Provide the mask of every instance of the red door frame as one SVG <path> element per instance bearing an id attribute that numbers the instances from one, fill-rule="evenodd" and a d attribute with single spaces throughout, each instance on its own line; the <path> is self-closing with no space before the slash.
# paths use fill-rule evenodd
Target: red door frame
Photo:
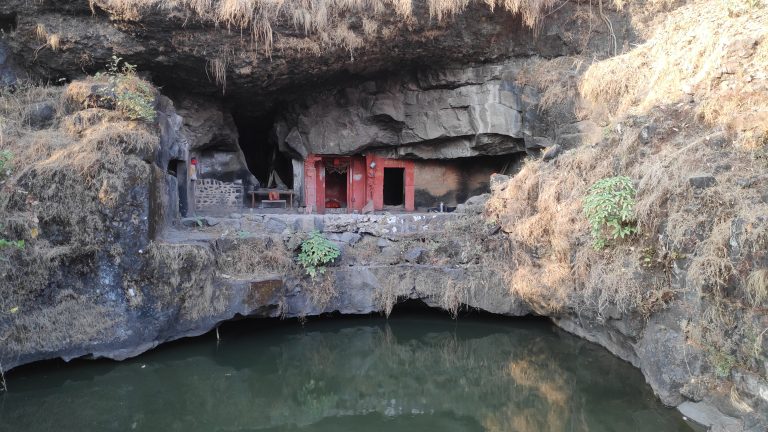
<path id="1" fill-rule="evenodd" d="M 383 210 L 384 206 L 383 198 L 384 180 L 384 168 L 404 168 L 404 209 L 407 211 L 415 211 L 414 164 L 414 160 L 390 159 L 368 154 L 366 157 L 366 164 L 369 169 L 369 183 L 368 198 L 373 200 L 374 210 Z"/>
<path id="2" fill-rule="evenodd" d="M 305 205 L 314 207 L 310 210 L 324 215 L 326 209 L 325 205 L 326 193 L 325 164 L 327 160 L 339 159 L 349 161 L 349 167 L 347 171 L 347 194 L 346 198 L 347 211 L 362 210 L 365 204 L 365 183 L 364 158 L 360 156 L 309 155 L 305 160 L 304 167 L 305 183 Z"/>
<path id="3" fill-rule="evenodd" d="M 361 211 L 369 201 L 373 201 L 374 210 L 383 210 L 384 168 L 404 168 L 404 210 L 409 211 L 415 210 L 414 169 L 414 161 L 408 160 L 389 159 L 370 154 L 364 156 L 349 156 L 317 155 L 313 154 L 306 157 L 304 165 L 305 205 L 314 207 L 309 212 L 325 213 L 325 161 L 329 159 L 346 159 L 350 161 L 349 168 L 347 172 L 347 211 Z"/>

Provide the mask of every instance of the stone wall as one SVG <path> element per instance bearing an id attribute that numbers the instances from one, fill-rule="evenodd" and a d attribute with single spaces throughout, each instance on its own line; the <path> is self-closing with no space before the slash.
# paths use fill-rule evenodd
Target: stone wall
<path id="1" fill-rule="evenodd" d="M 243 186 L 238 184 L 223 182 L 211 179 L 202 179 L 194 182 L 194 188 L 195 206 L 196 210 L 203 212 L 210 211 L 222 211 L 240 209 L 243 204 Z"/>

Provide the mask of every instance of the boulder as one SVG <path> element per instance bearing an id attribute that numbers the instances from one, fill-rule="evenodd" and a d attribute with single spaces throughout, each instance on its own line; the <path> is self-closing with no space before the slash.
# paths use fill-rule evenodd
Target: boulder
<path id="1" fill-rule="evenodd" d="M 11 86 L 15 84 L 18 78 L 20 72 L 18 67 L 11 56 L 12 52 L 6 43 L 0 38 L 0 88 L 6 86 Z"/>
<path id="2" fill-rule="evenodd" d="M 654 135 L 656 130 L 655 125 L 651 124 L 647 124 L 642 127 L 640 131 L 638 136 L 641 143 L 646 144 L 650 143 Z"/>
<path id="3" fill-rule="evenodd" d="M 476 214 L 480 214 L 484 211 L 485 205 L 491 195 L 486 193 L 487 194 L 478 195 L 468 198 L 464 203 L 457 206 L 455 211 L 458 213 Z"/>
<path id="4" fill-rule="evenodd" d="M 709 403 L 705 402 L 697 402 L 685 401 L 676 408 L 685 416 L 690 419 L 709 428 L 713 431 L 732 431 L 743 430 L 742 421 L 725 415 L 719 411 L 716 407 Z"/>
<path id="5" fill-rule="evenodd" d="M 559 145 L 554 145 L 546 150 L 543 155 L 543 160 L 545 161 L 549 161 L 554 159 L 561 153 L 562 149 L 563 148 Z"/>
<path id="6" fill-rule="evenodd" d="M 427 252 L 427 250 L 423 248 L 418 247 L 414 247 L 405 252 L 403 257 L 407 262 L 414 263 L 419 263 L 419 264 L 423 262 Z"/>
<path id="7" fill-rule="evenodd" d="M 277 233 L 281 233 L 287 228 L 287 224 L 284 221 L 277 218 L 268 218 L 265 222 L 264 226 L 268 232 Z"/>
<path id="8" fill-rule="evenodd" d="M 359 234 L 352 232 L 344 232 L 339 236 L 339 240 L 347 244 L 352 245 L 356 244 L 360 241 L 362 236 Z"/>
<path id="9" fill-rule="evenodd" d="M 717 183 L 715 177 L 711 175 L 705 174 L 698 175 L 692 176 L 688 178 L 689 183 L 693 188 L 700 189 L 705 189 L 713 186 Z"/>
<path id="10" fill-rule="evenodd" d="M 506 186 L 511 177 L 506 175 L 500 174 L 493 174 L 490 178 L 490 186 L 492 192 L 497 192 L 503 190 Z"/>
<path id="11" fill-rule="evenodd" d="M 53 101 L 48 101 L 44 102 L 40 102 L 32 105 L 27 111 L 26 120 L 33 129 L 41 129 L 50 126 L 56 114 L 56 107 Z"/>

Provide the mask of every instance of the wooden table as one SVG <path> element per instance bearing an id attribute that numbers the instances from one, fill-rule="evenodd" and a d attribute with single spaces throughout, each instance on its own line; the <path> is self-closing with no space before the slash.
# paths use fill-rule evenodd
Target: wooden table
<path id="1" fill-rule="evenodd" d="M 263 196 L 267 196 L 271 193 L 285 194 L 289 196 L 290 208 L 293 208 L 293 197 L 296 193 L 291 189 L 281 189 L 265 188 L 261 188 L 256 190 L 247 192 L 251 195 L 252 208 L 255 208 L 255 201 L 257 195 Z"/>

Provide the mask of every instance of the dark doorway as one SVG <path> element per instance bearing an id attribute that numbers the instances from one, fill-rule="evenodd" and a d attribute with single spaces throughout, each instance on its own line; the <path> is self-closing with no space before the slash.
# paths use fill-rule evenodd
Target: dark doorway
<path id="1" fill-rule="evenodd" d="M 325 186 L 326 184 L 325 199 L 325 206 L 327 209 L 332 208 L 347 208 L 347 173 L 336 171 L 326 169 Z"/>
<path id="2" fill-rule="evenodd" d="M 271 112 L 258 116 L 250 116 L 241 114 L 235 111 L 233 115 L 239 133 L 239 143 L 250 171 L 259 181 L 262 187 L 275 187 L 275 184 L 269 185 L 269 180 L 275 173 L 288 188 L 293 188 L 293 168 L 291 160 L 291 156 L 280 151 L 273 128 L 276 116 L 276 112 Z"/>
<path id="3" fill-rule="evenodd" d="M 0 14 L 0 33 L 10 33 L 16 30 L 18 22 L 18 18 L 17 13 L 13 12 L 8 14 Z"/>
<path id="4" fill-rule="evenodd" d="M 176 181 L 176 187 L 178 203 L 178 209 L 180 217 L 186 217 L 188 212 L 187 176 L 187 170 L 185 161 L 179 160 L 169 160 L 168 172 Z"/>
<path id="5" fill-rule="evenodd" d="M 394 206 L 399 206 L 404 204 L 404 198 L 405 190 L 404 186 L 405 168 L 384 168 L 383 200 L 385 205 Z"/>

